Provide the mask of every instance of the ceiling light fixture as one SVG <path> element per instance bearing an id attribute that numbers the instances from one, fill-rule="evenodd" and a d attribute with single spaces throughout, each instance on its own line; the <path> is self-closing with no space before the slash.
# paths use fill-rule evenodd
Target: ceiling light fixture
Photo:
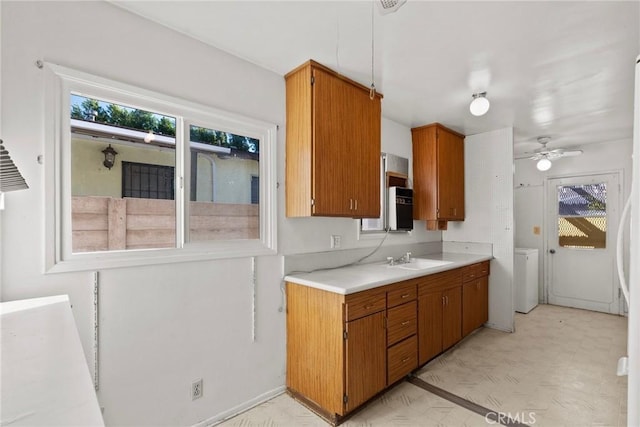
<path id="1" fill-rule="evenodd" d="M 550 169 L 552 165 L 552 163 L 548 158 L 544 157 L 545 158 L 541 158 L 537 163 L 536 166 L 539 171 L 546 171 Z"/>
<path id="2" fill-rule="evenodd" d="M 471 114 L 475 116 L 481 116 L 487 113 L 488 109 L 489 111 L 490 103 L 486 96 L 487 92 L 482 92 L 480 93 L 476 93 L 472 95 L 472 100 L 469 107 Z"/>

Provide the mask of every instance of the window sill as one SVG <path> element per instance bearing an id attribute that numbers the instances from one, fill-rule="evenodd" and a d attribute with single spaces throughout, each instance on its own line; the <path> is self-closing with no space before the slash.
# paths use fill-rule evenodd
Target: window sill
<path id="1" fill-rule="evenodd" d="M 92 253 L 72 254 L 71 259 L 58 261 L 47 266 L 45 274 L 52 274 L 72 272 L 102 270 L 107 269 L 161 265 L 176 263 L 213 261 L 234 258 L 243 258 L 273 255 L 277 254 L 276 250 L 266 248 L 259 244 L 253 245 L 246 242 L 226 242 L 223 252 L 220 248 L 213 248 L 209 245 L 209 249 L 204 249 L 203 245 L 195 244 L 188 248 L 179 249 L 175 248 L 167 249 L 133 250 L 105 253 Z"/>

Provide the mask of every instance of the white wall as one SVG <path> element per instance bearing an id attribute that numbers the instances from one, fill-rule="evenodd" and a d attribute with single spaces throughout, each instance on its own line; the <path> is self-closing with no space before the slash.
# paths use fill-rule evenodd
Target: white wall
<path id="1" fill-rule="evenodd" d="M 281 125 L 278 137 L 278 178 L 284 184 L 284 135 L 285 99 L 284 78 L 103 2 L 2 2 L 1 42 L 2 54 L 2 137 L 31 188 L 7 194 L 7 206 L 0 219 L 2 301 L 68 293 L 87 360 L 93 361 L 93 317 L 92 272 L 44 274 L 44 169 L 35 159 L 44 152 L 44 73 L 33 64 L 39 59 Z M 282 255 L 257 259 L 256 341 L 252 343 L 252 306 L 249 269 L 250 259 L 181 263 L 100 271 L 100 388 L 98 396 L 107 425 L 188 425 L 225 416 L 282 389 L 285 381 L 285 321 L 281 308 Z M 290 254 L 329 250 L 329 234 L 342 234 L 344 249 L 376 246 L 379 239 L 358 240 L 355 220 L 322 218 L 284 219 L 284 185 L 278 189 L 280 254 Z M 383 150 L 411 158 L 410 129 L 383 119 Z M 424 231 L 424 223 L 417 222 L 418 229 L 410 236 L 390 236 L 389 244 L 440 240 L 441 233 Z M 196 401 L 190 401 L 190 381 L 200 377 L 204 379 L 204 397 Z"/>
<path id="2" fill-rule="evenodd" d="M 513 266 L 514 262 L 513 247 L 513 142 L 513 128 L 507 128 L 465 137 L 465 220 L 461 222 L 449 222 L 447 231 L 443 231 L 443 242 L 464 242 L 487 243 L 492 245 L 494 259 L 491 263 L 491 271 L 489 289 L 489 317 L 488 326 L 507 331 L 513 331 Z"/>
<path id="3" fill-rule="evenodd" d="M 515 160 L 514 194 L 516 218 L 515 247 L 539 248 L 539 301 L 544 302 L 545 270 L 546 254 L 544 246 L 544 239 L 548 223 L 545 216 L 546 194 L 545 182 L 550 178 L 620 171 L 621 175 L 622 193 L 619 198 L 620 204 L 618 212 L 622 211 L 623 205 L 629 195 L 631 179 L 631 162 L 632 140 L 626 140 L 587 145 L 583 147 L 583 154 L 576 157 L 563 158 L 553 162 L 552 168 L 545 172 L 537 171 L 535 162 L 527 159 Z M 541 233 L 538 235 L 534 234 L 534 226 L 540 227 Z M 625 259 L 628 259 L 628 241 L 625 245 Z M 615 234 L 618 230 L 609 230 Z"/>
<path id="4" fill-rule="evenodd" d="M 33 64 L 40 59 L 281 125 L 284 121 L 284 78 L 102 2 L 2 2 L 2 135 L 31 188 L 7 194 L 7 205 L 2 217 L 2 301 L 69 293 L 87 359 L 93 363 L 93 305 L 91 272 L 44 275 L 44 169 L 35 159 L 44 151 L 43 118 L 44 73 Z M 249 259 L 239 259 L 100 271 L 101 305 L 100 330 L 100 388 L 98 395 L 108 425 L 189 425 L 215 416 L 267 393 L 280 391 L 284 383 L 285 355 L 285 326 L 283 313 L 279 312 L 282 256 L 263 257 L 258 260 L 256 343 L 252 342 L 252 314 Z M 191 380 L 204 378 L 204 397 L 192 403 L 190 396 Z M 277 144 L 282 148 L 285 136 L 281 133 Z"/>
<path id="5" fill-rule="evenodd" d="M 282 238 L 279 242 L 281 252 L 286 255 L 327 251 L 331 251 L 330 236 L 334 234 L 342 235 L 342 248 L 355 248 L 371 246 L 378 243 L 382 237 L 363 237 L 358 240 L 358 221 L 353 219 L 335 218 L 286 218 L 282 217 L 279 225 Z M 412 165 L 412 144 L 410 128 L 388 119 L 382 118 L 382 151 L 409 159 L 409 165 Z M 418 242 L 441 241 L 441 232 L 427 231 L 425 221 L 414 221 L 414 230 L 407 234 L 389 234 L 384 244 L 389 245 L 409 244 Z M 280 198 L 280 212 L 284 212 L 284 198 Z M 412 182 L 412 171 L 410 166 L 410 182 Z"/>

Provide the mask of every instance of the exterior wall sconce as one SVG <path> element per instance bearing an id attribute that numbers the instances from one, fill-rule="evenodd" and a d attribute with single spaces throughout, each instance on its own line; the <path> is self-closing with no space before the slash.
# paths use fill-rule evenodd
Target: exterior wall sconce
<path id="1" fill-rule="evenodd" d="M 103 150 L 102 149 L 102 154 L 103 152 L 105 159 L 104 157 L 103 165 L 109 169 L 111 169 L 114 165 L 115 161 L 115 157 L 118 153 L 111 147 L 110 143 L 109 146 Z"/>

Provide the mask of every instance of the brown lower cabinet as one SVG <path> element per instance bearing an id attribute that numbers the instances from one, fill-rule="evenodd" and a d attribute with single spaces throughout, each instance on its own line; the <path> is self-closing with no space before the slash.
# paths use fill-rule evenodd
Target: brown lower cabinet
<path id="1" fill-rule="evenodd" d="M 345 369 L 346 379 L 345 394 L 347 398 L 345 402 L 345 413 L 353 410 L 386 387 L 386 365 L 387 361 L 386 348 L 385 313 L 382 311 L 377 313 L 346 323 L 346 337 L 345 342 L 346 352 Z"/>
<path id="2" fill-rule="evenodd" d="M 463 316 L 462 329 L 462 337 L 466 336 L 473 331 L 488 321 L 488 298 L 489 276 L 489 261 L 468 266 L 463 268 L 462 305 Z"/>
<path id="3" fill-rule="evenodd" d="M 422 282 L 418 286 L 418 324 L 419 346 L 419 364 L 421 365 L 455 344 L 461 339 L 462 309 L 462 272 L 460 268 L 424 277 Z"/>
<path id="4" fill-rule="evenodd" d="M 431 359 L 458 342 L 465 335 L 485 322 L 487 316 L 488 261 L 348 295 L 342 295 L 287 281 L 287 387 L 290 394 L 332 423 L 337 425 L 351 412 Z"/>

